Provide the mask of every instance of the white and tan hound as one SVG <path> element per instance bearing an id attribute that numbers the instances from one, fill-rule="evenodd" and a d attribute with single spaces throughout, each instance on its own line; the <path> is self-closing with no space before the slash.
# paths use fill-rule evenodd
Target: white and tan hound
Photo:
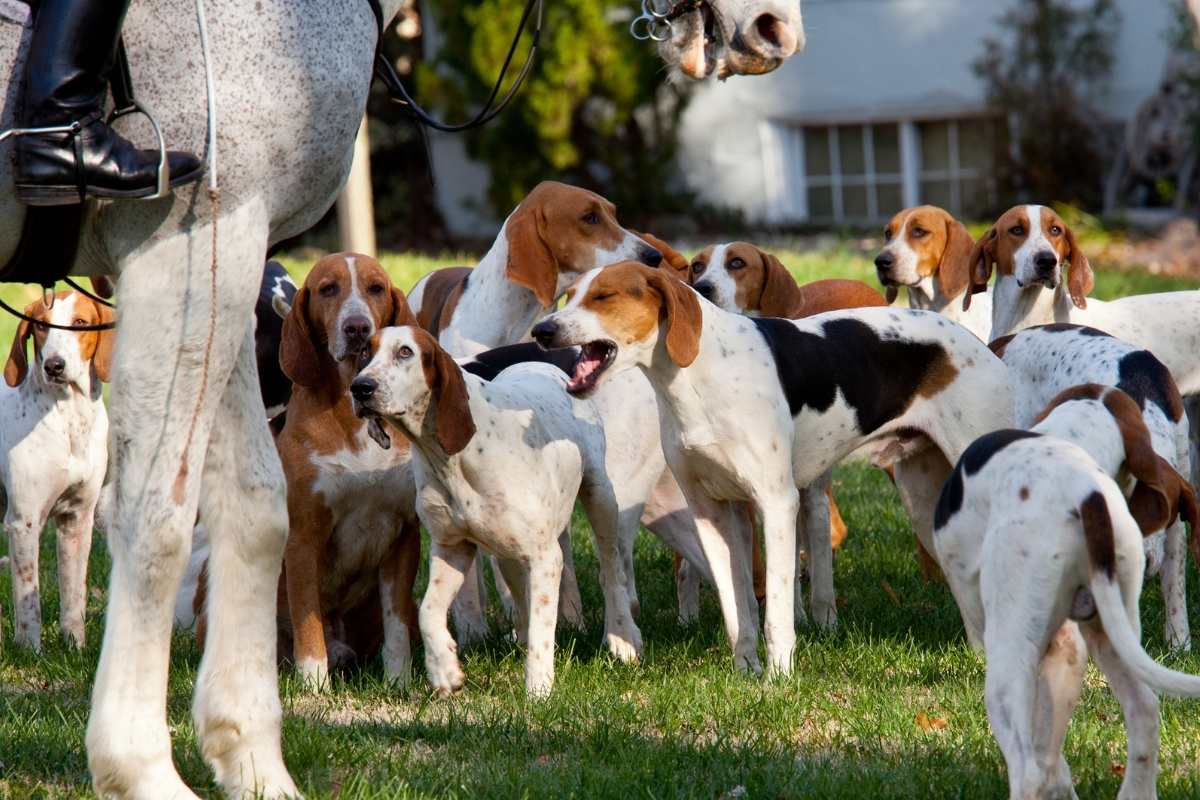
<path id="1" fill-rule="evenodd" d="M 287 482 L 289 529 L 284 561 L 287 613 L 281 615 L 280 636 L 286 658 L 289 638 L 297 672 L 313 687 L 327 683 L 330 667 L 371 656 L 382 644 L 385 675 L 390 681 L 407 682 L 411 670 L 410 633 L 415 633 L 416 611 L 411 594 L 421 551 L 410 450 L 405 440 L 385 451 L 371 441 L 367 425 L 354 415 L 348 387 L 357 370 L 359 358 L 373 336 L 385 326 L 416 323 L 401 291 L 393 287 L 387 274 L 372 257 L 341 252 L 321 259 L 307 276 L 284 323 L 280 354 L 281 367 L 294 384 L 283 429 L 276 439 Z"/>
<path id="2" fill-rule="evenodd" d="M 963 224 L 942 208 L 926 205 L 902 210 L 890 220 L 884 230 L 884 244 L 874 261 L 879 281 L 886 289 L 889 304 L 896 299 L 900 287 L 906 287 L 909 307 L 941 313 L 961 324 L 985 342 L 989 341 L 992 324 L 992 301 L 990 290 L 975 296 L 970 295 L 970 257 L 975 242 Z"/>
<path id="3" fill-rule="evenodd" d="M 1142 650 L 1138 605 L 1144 568 L 1142 534 L 1162 529 L 1179 510 L 1196 520 L 1196 498 L 1184 479 L 1154 453 L 1138 405 L 1118 389 L 1088 383 L 1068 390 L 1055 399 L 1032 430 L 999 430 L 983 436 L 965 451 L 941 496 L 934 525 L 937 555 L 959 606 L 970 640 L 987 654 L 986 699 L 991 728 L 1006 760 L 1011 798 L 1074 798 L 1071 773 L 1062 751 L 1067 725 L 1080 695 L 1089 651 L 1122 705 L 1129 742 L 1120 798 L 1154 798 L 1158 760 L 1158 692 L 1200 697 L 1200 679 L 1163 668 Z M 1138 482 L 1128 503 L 1115 479 L 1128 475 Z"/>
<path id="4" fill-rule="evenodd" d="M 563 560 L 558 536 L 568 526 L 576 498 L 581 500 L 595 535 L 605 602 L 605 642 L 615 657 L 626 662 L 640 657 L 641 640 L 627 595 L 618 545 L 619 508 L 614 483 L 607 473 L 605 435 L 597 410 L 590 401 L 573 399 L 565 390 L 567 375 L 551 365 L 534 363 L 512 366 L 489 382 L 465 371 L 422 328 L 408 326 L 384 329 L 371 343 L 371 359 L 351 384 L 356 412 L 378 427 L 382 418 L 413 444 L 418 513 L 432 539 L 429 582 L 419 615 L 430 683 L 442 694 L 458 690 L 465 680 L 446 624 L 450 604 L 462 585 L 480 547 L 497 557 L 513 594 L 517 636 L 526 649 L 526 689 L 531 694 L 548 694 L 553 684 L 554 633 Z"/>
<path id="5" fill-rule="evenodd" d="M 1167 368 L 1150 352 L 1093 328 L 1064 323 L 1036 326 L 996 340 L 989 345 L 1011 370 L 1016 394 L 1016 426 L 1030 427 L 1039 411 L 1060 392 L 1081 382 L 1119 388 L 1136 401 L 1156 454 L 1178 473 L 1190 475 L 1189 426 L 1178 390 Z M 1166 608 L 1166 640 L 1172 648 L 1190 650 L 1190 628 L 1187 613 L 1185 580 L 1187 545 L 1182 519 L 1147 540 L 1148 574 L 1159 574 Z"/>
<path id="6" fill-rule="evenodd" d="M 794 586 L 797 519 L 803 488 L 814 620 L 827 627 L 836 621 L 826 495 L 813 484 L 849 452 L 870 444 L 877 464 L 896 464 L 897 483 L 923 542 L 931 548 L 933 506 L 950 464 L 979 435 L 1012 418 L 1011 396 L 1005 366 L 976 338 L 935 313 L 879 308 L 834 312 L 796 321 L 767 318 L 753 319 L 723 311 L 671 276 L 631 262 L 589 272 L 571 291 L 567 305 L 534 327 L 533 336 L 546 347 L 579 346 L 583 349 L 567 389 L 585 395 L 623 371 L 636 367 L 645 373 L 658 394 L 663 443 L 668 462 L 695 515 L 702 545 L 713 573 L 737 667 L 758 671 L 757 623 L 750 578 L 750 527 L 738 509 L 748 501 L 761 516 L 766 544 L 766 637 L 770 671 L 783 674 L 791 670 L 794 641 Z"/>
<path id="7" fill-rule="evenodd" d="M 12 576 L 15 644 L 41 651 L 41 612 L 39 588 L 39 543 L 48 519 L 56 523 L 61 634 L 71 644 L 81 649 L 85 642 L 86 581 L 95 513 L 107 467 L 108 420 L 101 393 L 101 382 L 109 380 L 114 334 L 112 330 L 80 332 L 50 328 L 22 321 L 16 331 L 0 388 L 0 498 L 6 501 L 3 520 L 7 534 Z M 58 292 L 48 309 L 40 298 L 24 309 L 26 316 L 60 326 L 95 325 L 113 321 L 110 309 L 77 292 Z M 33 348 L 32 366 L 27 353 L 31 339 Z"/>

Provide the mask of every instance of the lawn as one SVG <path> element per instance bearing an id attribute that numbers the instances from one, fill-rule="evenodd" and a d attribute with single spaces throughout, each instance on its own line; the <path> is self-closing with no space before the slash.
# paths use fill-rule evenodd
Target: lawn
<path id="1" fill-rule="evenodd" d="M 329 694 L 312 697 L 287 675 L 282 679 L 285 759 L 308 797 L 578 797 L 837 798 L 1001 797 L 1007 792 L 1002 760 L 988 730 L 983 702 L 983 664 L 966 646 L 957 612 L 945 587 L 920 581 L 909 525 L 891 485 L 881 473 L 861 465 L 847 465 L 836 472 L 835 493 L 852 532 L 836 563 L 841 621 L 836 633 L 822 636 L 801 624 L 794 674 L 786 679 L 762 681 L 734 673 L 713 595 L 705 591 L 700 622 L 686 628 L 676 624 L 670 555 L 645 531 L 638 543 L 637 567 L 646 658 L 635 667 L 617 664 L 601 649 L 601 598 L 590 535 L 578 514 L 572 534 L 589 624 L 586 633 L 559 630 L 555 691 L 546 701 L 525 700 L 521 655 L 494 614 L 492 638 L 463 654 L 468 683 L 461 695 L 445 700 L 432 697 L 419 664 L 407 691 L 386 686 L 378 661 L 358 674 L 337 677 Z M 98 655 L 109 561 L 101 538 L 93 551 L 87 649 L 77 654 L 58 642 L 53 540 L 46 536 L 41 567 L 46 651 L 38 658 L 12 647 L 9 573 L 0 570 L 0 598 L 5 608 L 0 666 L 0 798 L 88 796 L 83 739 L 91 678 Z M 1120 708 L 1093 669 L 1066 744 L 1081 799 L 1115 797 L 1125 750 Z M 1200 703 L 1168 700 L 1163 703 L 1160 798 L 1200 797 Z M 168 707 L 176 762 L 188 784 L 216 795 L 197 749 L 188 708 L 199 656 L 189 634 L 175 635 Z M 818 253 L 783 252 L 783 260 L 804 280 L 833 275 L 870 279 L 870 260 L 849 241 Z M 1143 597 L 1143 618 L 1149 652 L 1175 668 L 1200 673 L 1200 656 L 1167 654 L 1162 641 L 1163 607 L 1154 580 Z M 1097 297 L 1188 286 L 1140 274 L 1107 274 L 1098 266 Z M 431 259 L 389 256 L 383 262 L 403 288 L 431 266 L 467 261 L 462 255 Z M 289 268 L 301 273 L 312 259 L 288 259 Z M 1193 593 L 1200 591 L 1195 567 L 1188 567 Z"/>

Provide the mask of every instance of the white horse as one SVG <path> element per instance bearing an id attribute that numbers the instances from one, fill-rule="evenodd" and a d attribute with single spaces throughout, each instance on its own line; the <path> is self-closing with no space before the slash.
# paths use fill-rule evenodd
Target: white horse
<path id="1" fill-rule="evenodd" d="M 109 533 L 112 567 L 106 623 L 87 734 L 88 764 L 99 795 L 141 798 L 194 797 L 174 768 L 165 707 L 173 602 L 187 559 L 197 509 L 210 536 L 208 636 L 195 691 L 193 714 L 201 751 L 227 795 L 288 796 L 298 794 L 281 756 L 281 714 L 275 662 L 275 597 L 287 524 L 282 470 L 262 414 L 255 363 L 252 316 L 266 251 L 271 244 L 306 230 L 330 207 L 349 170 L 354 136 L 365 107 L 378 29 L 367 0 L 206 0 L 214 75 L 220 176 L 219 214 L 202 183 L 184 187 L 163 200 L 90 203 L 73 275 L 118 273 L 121 306 L 110 400 L 114 505 Z M 206 80 L 193 0 L 141 0 L 130 8 L 124 31 L 139 99 L 156 112 L 170 147 L 206 153 Z M 692 14 L 713 15 L 722 31 L 750 30 L 794 46 L 802 39 L 798 0 L 711 0 Z M 0 66 L 7 77 L 0 128 L 12 127 L 29 31 L 6 4 L 0 8 Z M 24 211 L 12 194 L 11 143 L 0 147 L 0 258 L 5 261 L 16 247 Z M 757 70 L 786 51 L 768 41 L 757 59 L 744 54 L 760 46 L 741 37 L 735 55 Z M 393 17 L 404 0 L 380 0 L 385 21 Z M 134 138 L 147 143 L 148 132 L 140 128 Z"/>

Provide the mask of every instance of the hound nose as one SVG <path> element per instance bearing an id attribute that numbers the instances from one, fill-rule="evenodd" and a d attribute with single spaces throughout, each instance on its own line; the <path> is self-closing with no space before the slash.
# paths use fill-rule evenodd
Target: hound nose
<path id="1" fill-rule="evenodd" d="M 715 286 L 711 282 L 705 281 L 697 282 L 694 287 L 697 292 L 710 301 L 713 301 L 715 290 Z"/>
<path id="2" fill-rule="evenodd" d="M 547 319 L 540 322 L 534 326 L 531 332 L 533 338 L 543 349 L 550 349 L 552 346 L 559 329 L 558 323 L 553 320 Z"/>
<path id="3" fill-rule="evenodd" d="M 656 267 L 662 262 L 663 256 L 659 250 L 652 248 L 644 248 L 640 254 L 640 259 L 642 263 L 652 267 Z"/>
<path id="4" fill-rule="evenodd" d="M 875 258 L 874 263 L 879 273 L 882 274 L 889 272 L 896 262 L 894 258 L 890 253 L 882 252 Z"/>
<path id="5" fill-rule="evenodd" d="M 63 357 L 59 356 L 53 356 L 46 359 L 43 364 L 43 369 L 48 378 L 58 378 L 62 376 L 65 370 L 65 361 Z"/>
<path id="6" fill-rule="evenodd" d="M 347 339 L 353 342 L 363 343 L 370 337 L 371 331 L 371 321 L 364 316 L 354 316 L 346 319 L 342 326 L 342 332 Z"/>
<path id="7" fill-rule="evenodd" d="M 379 386 L 376 380 L 368 377 L 358 377 L 351 383 L 350 390 L 353 398 L 361 403 L 370 400 Z"/>
<path id="8" fill-rule="evenodd" d="M 1035 254 L 1033 261 L 1039 275 L 1042 276 L 1050 276 L 1058 263 L 1058 259 L 1055 253 L 1051 251 L 1042 250 Z"/>

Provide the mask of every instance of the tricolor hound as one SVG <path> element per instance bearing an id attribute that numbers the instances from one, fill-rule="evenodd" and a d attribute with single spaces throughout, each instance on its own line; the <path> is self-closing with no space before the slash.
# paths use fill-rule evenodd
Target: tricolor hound
<path id="1" fill-rule="evenodd" d="M 605 602 L 605 640 L 613 655 L 625 662 L 640 657 L 642 639 L 632 616 L 618 545 L 619 512 L 616 491 L 605 466 L 605 432 L 592 402 L 574 399 L 564 391 L 567 375 L 551 365 L 532 363 L 511 367 L 489 382 L 465 372 L 423 329 L 410 326 L 384 329 L 372 342 L 370 360 L 350 386 L 355 408 L 386 442 L 380 419 L 399 430 L 413 446 L 418 513 L 432 539 L 429 584 L 419 614 L 430 682 L 440 694 L 458 690 L 465 681 L 447 625 L 447 613 L 480 547 L 495 555 L 513 593 L 517 637 L 526 647 L 526 689 L 531 694 L 549 693 L 553 682 L 554 634 L 563 558 L 557 538 L 568 526 L 577 496 L 583 504 L 595 536 Z"/>
<path id="2" fill-rule="evenodd" d="M 1015 425 L 1024 428 L 1031 426 L 1038 412 L 1060 392 L 1076 384 L 1089 383 L 1117 387 L 1136 401 L 1154 450 L 1170 467 L 1185 475 L 1190 473 L 1189 430 L 1180 395 L 1166 367 L 1152 353 L 1093 328 L 1064 323 L 1036 326 L 991 342 L 990 346 L 1011 370 L 1016 393 Z M 1166 534 L 1147 540 L 1149 573 L 1159 573 L 1167 611 L 1166 638 L 1172 648 L 1191 649 L 1185 585 L 1187 543 L 1182 520 L 1167 528 Z"/>
<path id="3" fill-rule="evenodd" d="M 751 531 L 738 507 L 749 501 L 761 516 L 766 544 L 766 639 L 770 671 L 790 672 L 794 642 L 794 581 L 799 488 L 806 490 L 805 513 L 814 619 L 831 626 L 836 618 L 826 497 L 810 487 L 848 453 L 870 443 L 877 463 L 896 465 L 897 482 L 921 540 L 931 549 L 933 507 L 950 466 L 973 439 L 1012 418 L 1012 402 L 1006 368 L 979 340 L 939 315 L 918 311 L 875 308 L 829 313 L 797 321 L 746 317 L 721 310 L 666 273 L 629 262 L 589 272 L 571 291 L 566 306 L 533 328 L 535 340 L 547 347 L 581 346 L 582 350 L 568 390 L 585 395 L 624 370 L 639 366 L 657 392 L 666 458 L 694 513 L 701 542 L 713 572 L 737 667 L 758 671 L 756 612 L 750 582 Z"/>
<path id="4" fill-rule="evenodd" d="M 370 656 L 382 643 L 386 678 L 405 683 L 410 675 L 410 632 L 415 632 L 416 613 L 411 594 L 421 552 L 410 452 L 405 440 L 385 451 L 371 441 L 367 425 L 354 415 L 348 387 L 357 370 L 357 360 L 375 334 L 385 326 L 416 323 L 401 291 L 393 287 L 387 274 L 372 257 L 341 252 L 322 258 L 308 275 L 284 323 L 279 363 L 294 384 L 283 430 L 276 439 L 286 478 L 289 527 L 283 574 L 289 615 L 281 615 L 280 637 L 285 655 L 289 638 L 297 670 L 309 684 L 319 686 L 327 681 L 330 665 Z"/>
<path id="5" fill-rule="evenodd" d="M 907 287 L 909 307 L 941 313 L 961 324 L 985 342 L 990 340 L 992 324 L 992 298 L 989 290 L 976 296 L 970 294 L 970 258 L 975 242 L 963 224 L 942 208 L 925 205 L 902 210 L 891 219 L 884 230 L 884 244 L 874 261 L 879 281 L 886 288 L 888 303 L 895 301 L 900 286 Z"/>
<path id="6" fill-rule="evenodd" d="M 1158 756 L 1158 703 L 1154 692 L 1200 697 L 1200 679 L 1163 668 L 1142 650 L 1138 605 L 1144 566 L 1142 533 L 1161 529 L 1175 515 L 1175 504 L 1195 520 L 1195 497 L 1187 483 L 1154 453 L 1137 404 L 1119 390 L 1088 383 L 1060 394 L 1032 430 L 999 430 L 983 436 L 966 450 L 941 494 L 935 526 L 935 547 L 974 646 L 982 646 L 987 658 L 986 699 L 991 728 L 1006 760 L 1011 798 L 1074 798 L 1070 771 L 1061 751 L 1066 729 L 1081 691 L 1089 651 L 1122 705 L 1129 742 L 1120 798 L 1154 798 Z M 1129 504 L 1114 478 L 1127 470 L 1138 482 Z"/>
<path id="7" fill-rule="evenodd" d="M 85 641 L 86 578 L 93 531 L 93 519 L 107 467 L 108 420 L 101 393 L 101 382 L 109 379 L 115 333 L 111 330 L 82 332 L 49 328 L 21 321 L 15 334 L 0 390 L 0 500 L 6 501 L 3 519 L 7 535 L 12 575 L 15 644 L 41 651 L 41 614 L 38 569 L 40 536 L 49 518 L 54 520 L 57 530 L 61 635 L 80 649 Z M 27 316 L 61 326 L 92 325 L 113 321 L 110 309 L 77 292 L 58 292 L 48 309 L 40 298 L 24 309 Z M 26 350 L 33 339 L 33 368 Z"/>

